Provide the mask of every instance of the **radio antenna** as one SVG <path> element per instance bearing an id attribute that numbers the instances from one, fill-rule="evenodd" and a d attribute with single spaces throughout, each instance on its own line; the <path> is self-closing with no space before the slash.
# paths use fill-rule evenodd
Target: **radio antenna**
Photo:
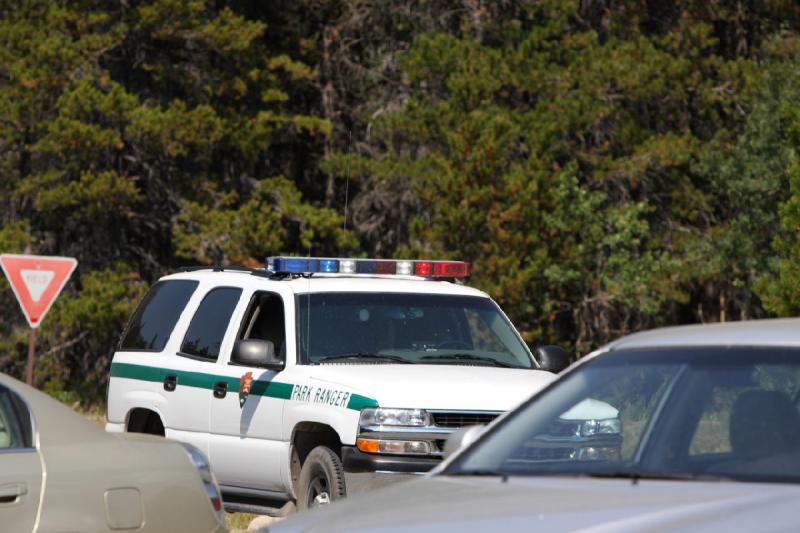
<path id="1" fill-rule="evenodd" d="M 348 146 L 345 173 L 346 180 L 344 209 L 343 230 L 346 230 L 347 215 L 348 203 L 349 187 L 350 169 L 350 163 L 352 143 L 352 129 L 348 130 L 349 135 Z"/>
<path id="2" fill-rule="evenodd" d="M 307 307 L 305 340 L 305 353 L 306 359 L 309 363 L 311 360 L 310 332 L 311 316 L 311 276 L 307 276 L 307 297 L 306 301 Z M 312 244 L 309 242 L 307 257 L 311 257 L 311 252 Z"/>

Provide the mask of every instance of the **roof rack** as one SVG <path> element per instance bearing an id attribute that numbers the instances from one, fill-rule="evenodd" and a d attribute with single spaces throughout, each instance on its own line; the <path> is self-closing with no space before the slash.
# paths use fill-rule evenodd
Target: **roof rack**
<path id="1" fill-rule="evenodd" d="M 221 272 L 225 271 L 234 272 L 250 273 L 251 275 L 268 278 L 273 278 L 274 274 L 263 269 L 257 269 L 235 265 L 196 265 L 194 266 L 187 266 L 178 268 L 177 271 L 181 273 L 188 272 L 192 272 L 206 270 L 211 270 L 215 272 Z"/>

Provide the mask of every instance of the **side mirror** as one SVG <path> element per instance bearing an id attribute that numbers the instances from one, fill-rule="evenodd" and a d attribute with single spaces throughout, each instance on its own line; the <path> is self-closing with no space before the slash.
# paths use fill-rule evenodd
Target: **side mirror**
<path id="1" fill-rule="evenodd" d="M 231 361 L 239 365 L 259 367 L 279 371 L 285 368 L 285 358 L 275 354 L 274 343 L 271 341 L 259 339 L 245 339 L 236 341 L 234 345 Z"/>
<path id="2" fill-rule="evenodd" d="M 558 345 L 547 345 L 536 348 L 536 358 L 542 370 L 558 373 L 565 369 L 570 363 L 570 356 L 568 352 Z"/>
<path id="3" fill-rule="evenodd" d="M 446 458 L 456 451 L 469 445 L 476 441 L 484 431 L 485 426 L 479 425 L 471 425 L 462 427 L 453 432 L 446 439 L 443 450 L 443 457 Z"/>

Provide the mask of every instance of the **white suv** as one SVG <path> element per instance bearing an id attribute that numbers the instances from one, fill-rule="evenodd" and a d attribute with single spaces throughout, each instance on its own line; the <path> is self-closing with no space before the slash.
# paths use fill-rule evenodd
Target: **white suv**
<path id="1" fill-rule="evenodd" d="M 136 431 L 160 434 L 198 447 L 209 457 L 229 508 L 249 509 L 246 504 L 295 500 L 301 509 L 333 500 L 400 474 L 424 473 L 441 461 L 444 439 L 459 427 L 486 423 L 518 404 L 553 380 L 553 372 L 566 366 L 566 354 L 557 347 L 542 347 L 536 360 L 500 308 L 486 294 L 457 282 L 469 274 L 469 262 L 293 258 L 271 258 L 265 270 L 207 267 L 191 269 L 162 278 L 150 290 L 130 320 L 113 358 L 108 396 L 108 432 Z"/>

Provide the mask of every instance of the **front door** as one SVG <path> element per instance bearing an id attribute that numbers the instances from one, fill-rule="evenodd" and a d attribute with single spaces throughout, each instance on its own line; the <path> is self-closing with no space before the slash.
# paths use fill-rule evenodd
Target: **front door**
<path id="1" fill-rule="evenodd" d="M 210 459 L 219 482 L 229 487 L 245 487 L 282 492 L 281 469 L 288 456 L 288 449 L 282 427 L 282 418 L 285 401 L 290 397 L 292 385 L 280 381 L 281 373 L 260 368 L 229 364 L 217 366 L 222 375 L 211 401 Z M 286 353 L 286 319 L 281 295 L 268 292 L 255 292 L 250 299 L 236 339 L 260 339 L 272 341 L 277 353 Z"/>

